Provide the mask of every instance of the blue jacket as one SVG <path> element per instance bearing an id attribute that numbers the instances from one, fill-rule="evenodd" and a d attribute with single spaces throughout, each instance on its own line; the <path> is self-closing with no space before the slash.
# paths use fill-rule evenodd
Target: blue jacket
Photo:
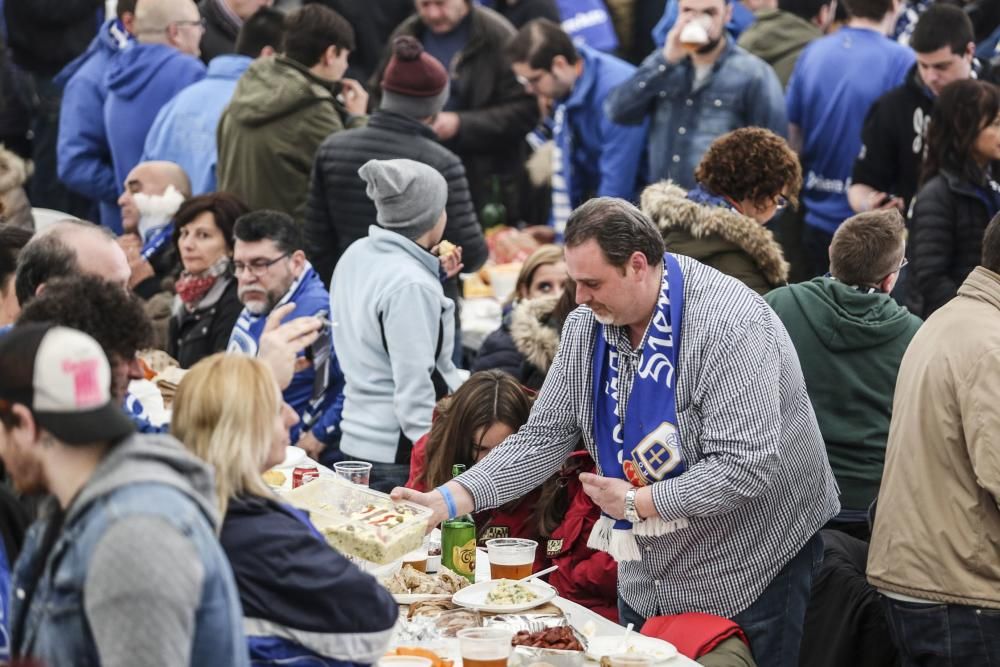
<path id="1" fill-rule="evenodd" d="M 331 336 L 331 359 L 329 380 L 322 398 L 314 404 L 311 400 L 316 376 L 315 369 L 310 367 L 295 374 L 291 382 L 283 392 L 284 399 L 298 414 L 301 421 L 292 430 L 292 443 L 298 440 L 302 428 L 308 429 L 320 442 L 331 444 L 339 433 L 339 428 L 344 399 L 344 381 Z M 297 307 L 282 321 L 287 322 L 300 317 L 316 315 L 322 311 L 329 317 L 329 294 L 312 266 L 307 262 L 303 273 L 292 285 L 275 307 L 293 301 Z M 244 309 L 241 313 L 229 341 L 228 351 L 256 356 L 260 337 L 266 324 L 267 314 L 255 315 Z"/>
<path id="2" fill-rule="evenodd" d="M 270 499 L 246 496 L 230 499 L 219 540 L 232 565 L 242 605 L 251 661 L 255 665 L 280 665 L 284 667 L 343 667 L 376 663 L 388 648 L 399 610 L 391 594 L 375 580 L 329 546 L 302 511 Z"/>
<path id="3" fill-rule="evenodd" d="M 687 190 L 695 187 L 694 171 L 712 141 L 726 132 L 743 127 L 758 126 L 767 128 L 782 136 L 787 136 L 787 126 L 784 93 L 775 72 L 767 63 L 736 45 L 732 39 L 727 39 L 725 49 L 700 88 L 694 89 L 695 72 L 689 56 L 674 64 L 667 62 L 659 49 L 646 59 L 631 78 L 611 92 L 606 103 L 606 112 L 613 121 L 624 124 L 639 124 L 652 114 L 649 132 L 649 180 L 653 183 L 668 178 Z"/>
<path id="4" fill-rule="evenodd" d="M 216 538 L 217 514 L 211 470 L 171 437 L 135 435 L 112 447 L 73 501 L 50 549 L 45 548 L 51 514 L 39 519 L 29 531 L 14 571 L 13 587 L 16 592 L 11 609 L 11 645 L 14 656 L 30 656 L 50 667 L 93 667 L 102 663 L 100 638 L 110 632 L 162 633 L 169 638 L 182 632 L 173 614 L 192 619 L 188 665 L 248 666 L 238 593 L 230 566 Z M 163 579 L 165 586 L 179 578 L 199 583 L 200 594 L 193 609 L 161 608 L 151 591 L 137 591 L 135 596 L 148 595 L 149 613 L 123 621 L 119 608 L 109 599 L 99 600 L 117 569 L 123 583 Z M 96 560 L 98 553 L 106 553 L 105 537 L 112 533 L 122 539 L 141 540 L 144 547 L 162 547 L 167 553 L 190 552 L 193 560 L 170 565 L 172 572 L 155 569 L 163 565 L 125 556 L 127 549 L 111 549 L 119 561 Z M 149 518 L 157 521 L 157 531 L 149 530 Z M 129 600 L 128 609 L 134 610 L 140 600 Z M 166 656 L 144 656 L 151 663 Z M 132 534 L 138 529 L 146 532 L 140 536 Z"/>
<path id="5" fill-rule="evenodd" d="M 59 179 L 72 190 L 91 199 L 99 205 L 101 224 L 117 233 L 121 232 L 120 212 L 117 202 L 123 183 L 115 177 L 110 148 L 105 130 L 103 111 L 108 92 L 106 75 L 111 59 L 121 50 L 135 43 L 117 19 L 105 23 L 86 51 L 66 66 L 56 78 L 56 84 L 64 86 L 61 104 L 56 156 Z"/>
<path id="6" fill-rule="evenodd" d="M 104 121 L 113 161 L 116 183 L 123 184 L 130 170 L 139 163 L 148 131 L 158 111 L 182 89 L 204 77 L 206 69 L 200 60 L 168 46 L 156 44 L 138 44 L 121 52 L 111 60 L 107 81 L 109 93 L 104 106 Z"/>
<path id="7" fill-rule="evenodd" d="M 463 381 L 452 361 L 455 321 L 453 300 L 445 297 L 439 276 L 440 261 L 413 241 L 397 233 L 372 225 L 367 236 L 350 245 L 336 265 L 332 282 L 331 307 L 335 317 L 333 331 L 347 381 L 340 448 L 346 456 L 381 462 L 399 462 L 401 434 L 414 443 L 431 429 L 431 417 L 441 389 L 451 394 Z M 389 266 L 392 270 L 373 270 Z"/>
<path id="8" fill-rule="evenodd" d="M 253 61 L 249 56 L 235 55 L 220 55 L 210 61 L 205 79 L 192 84 L 179 93 L 159 111 L 147 135 L 142 160 L 164 160 L 178 163 L 190 177 L 193 196 L 216 191 L 217 140 L 216 132 L 223 111 L 228 104 L 239 79 Z"/>
<path id="9" fill-rule="evenodd" d="M 571 205 L 574 209 L 591 196 L 611 196 L 635 202 L 645 171 L 643 163 L 648 123 L 644 120 L 638 125 L 627 126 L 612 122 L 604 112 L 604 101 L 611 90 L 628 79 L 635 72 L 635 67 L 615 57 L 581 45 L 578 51 L 583 60 L 584 68 L 568 98 L 559 102 L 558 106 L 564 106 L 567 120 L 556 127 L 554 138 L 564 159 L 563 173 L 568 182 Z"/>

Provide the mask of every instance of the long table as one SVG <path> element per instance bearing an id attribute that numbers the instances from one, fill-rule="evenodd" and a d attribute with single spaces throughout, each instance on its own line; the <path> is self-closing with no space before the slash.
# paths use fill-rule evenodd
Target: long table
<path id="1" fill-rule="evenodd" d="M 596 636 L 601 637 L 610 636 L 619 637 L 623 635 L 625 628 L 581 605 L 561 597 L 557 597 L 551 602 L 563 611 L 569 624 L 579 630 L 590 623 L 596 630 Z M 479 548 L 477 552 L 476 567 L 476 582 L 490 581 L 490 572 L 488 558 L 485 550 Z M 698 663 L 678 653 L 674 658 L 658 663 L 656 667 L 699 667 Z M 460 667 L 462 663 L 459 654 L 457 640 L 441 640 L 440 646 L 447 649 L 451 658 L 455 660 L 456 667 Z M 591 666 L 599 664 L 594 661 L 587 659 L 586 665 Z"/>

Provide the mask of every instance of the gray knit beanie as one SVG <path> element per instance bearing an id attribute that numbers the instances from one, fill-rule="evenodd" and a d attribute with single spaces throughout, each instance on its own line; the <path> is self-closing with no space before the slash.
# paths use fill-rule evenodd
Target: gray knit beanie
<path id="1" fill-rule="evenodd" d="M 367 184 L 366 194 L 376 205 L 378 223 L 384 228 L 415 240 L 433 227 L 440 218 L 446 206 L 448 194 L 447 182 L 437 170 L 422 163 L 406 159 L 370 160 L 357 171 Z"/>

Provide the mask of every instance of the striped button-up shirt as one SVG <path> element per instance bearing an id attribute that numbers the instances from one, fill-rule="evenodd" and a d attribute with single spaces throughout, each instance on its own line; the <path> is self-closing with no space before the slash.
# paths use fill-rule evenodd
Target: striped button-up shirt
<path id="1" fill-rule="evenodd" d="M 626 603 L 643 616 L 697 611 L 731 617 L 751 606 L 778 572 L 839 509 L 838 493 L 795 351 L 784 327 L 762 298 L 737 281 L 691 259 L 677 255 L 684 274 L 684 306 L 676 401 L 686 472 L 651 486 L 656 511 L 665 520 L 688 519 L 688 527 L 657 537 L 636 536 L 643 560 L 619 563 L 619 592 Z M 593 347 L 599 328 L 590 308 L 580 307 L 565 322 L 560 348 L 526 424 L 457 480 L 473 494 L 477 509 L 493 508 L 526 494 L 558 470 L 581 437 L 596 460 L 593 436 Z M 604 332 L 623 352 L 619 369 L 620 395 L 625 415 L 642 348 L 632 350 L 626 328 L 610 326 Z"/>

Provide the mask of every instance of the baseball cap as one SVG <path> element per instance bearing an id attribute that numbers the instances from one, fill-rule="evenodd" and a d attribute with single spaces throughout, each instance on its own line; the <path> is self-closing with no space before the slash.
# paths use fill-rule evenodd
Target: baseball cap
<path id="1" fill-rule="evenodd" d="M 62 442 L 69 444 L 84 444 L 119 439 L 133 432 L 136 428 L 111 395 L 111 367 L 102 349 L 93 338 L 77 330 L 46 323 L 18 325 L 0 339 L 0 400 L 23 404 L 30 409 L 36 422 Z"/>

